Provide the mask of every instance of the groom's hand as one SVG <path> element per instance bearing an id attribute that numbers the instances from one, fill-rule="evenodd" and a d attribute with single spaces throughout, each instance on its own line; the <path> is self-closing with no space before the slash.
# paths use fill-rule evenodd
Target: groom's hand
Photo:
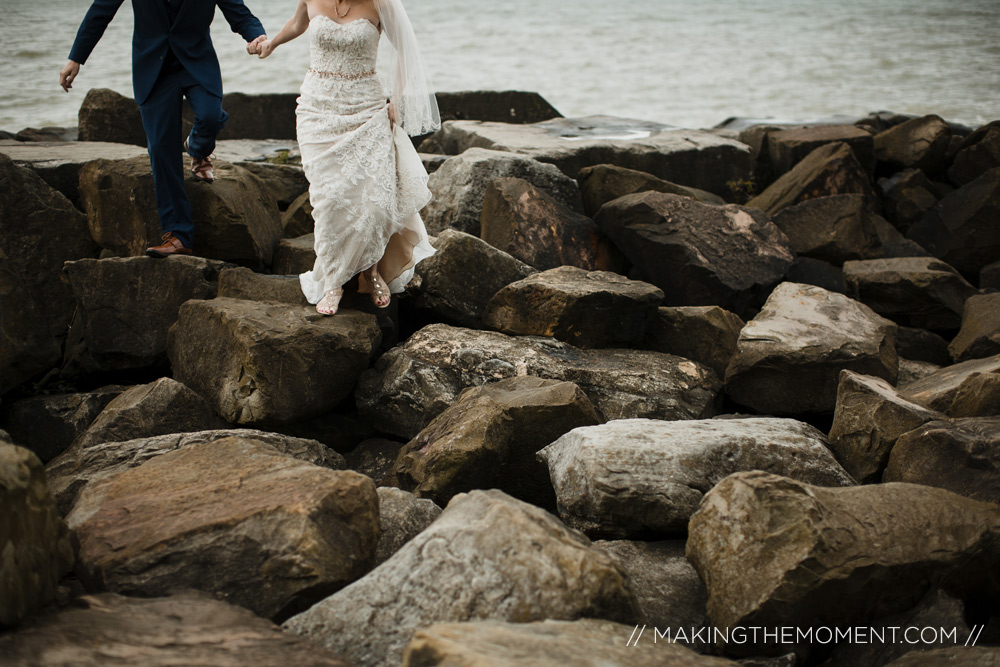
<path id="1" fill-rule="evenodd" d="M 72 88 L 72 84 L 79 72 L 80 68 L 80 64 L 71 60 L 70 59 L 60 73 L 60 78 L 59 82 L 61 87 L 67 92 Z"/>
<path id="2" fill-rule="evenodd" d="M 256 38 L 247 44 L 247 50 L 248 54 L 253 55 L 259 54 L 259 48 L 261 44 L 267 40 L 266 35 L 261 35 Z"/>

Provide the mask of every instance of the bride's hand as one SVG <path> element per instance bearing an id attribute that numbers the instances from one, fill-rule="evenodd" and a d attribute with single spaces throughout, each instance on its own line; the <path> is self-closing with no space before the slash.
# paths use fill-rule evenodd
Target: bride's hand
<path id="1" fill-rule="evenodd" d="M 247 44 L 247 52 L 251 55 L 259 55 L 259 57 L 265 57 L 260 55 L 262 45 L 270 41 L 264 34 L 256 38 Z"/>
<path id="2" fill-rule="evenodd" d="M 276 46 L 272 40 L 267 39 L 258 46 L 258 58 L 263 59 L 267 57 L 275 50 Z"/>
<path id="3" fill-rule="evenodd" d="M 390 101 L 387 106 L 388 115 L 390 122 L 390 127 L 394 126 L 396 122 L 396 114 L 395 105 Z"/>

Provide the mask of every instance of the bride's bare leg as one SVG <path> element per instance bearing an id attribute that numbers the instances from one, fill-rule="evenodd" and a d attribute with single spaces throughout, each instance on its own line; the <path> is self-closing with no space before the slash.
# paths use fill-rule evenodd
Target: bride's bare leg
<path id="1" fill-rule="evenodd" d="M 373 304 L 379 308 L 385 308 L 390 304 L 391 298 L 390 290 L 378 272 L 377 264 L 364 271 L 365 275 L 372 287 L 371 296 Z"/>
<path id="2" fill-rule="evenodd" d="M 336 288 L 338 289 L 327 290 L 324 295 L 323 299 L 315 306 L 318 313 L 325 315 L 334 315 L 338 310 L 340 301 L 343 295 L 343 288 Z"/>

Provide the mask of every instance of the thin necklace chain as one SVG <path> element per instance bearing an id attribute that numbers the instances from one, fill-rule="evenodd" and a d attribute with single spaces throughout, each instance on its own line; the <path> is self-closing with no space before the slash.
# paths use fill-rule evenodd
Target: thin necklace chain
<path id="1" fill-rule="evenodd" d="M 335 7 L 335 12 L 339 18 L 345 18 L 349 13 L 351 9 L 351 5 L 349 5 L 347 10 L 343 15 L 339 11 L 339 7 L 342 3 L 341 0 L 337 0 Z"/>

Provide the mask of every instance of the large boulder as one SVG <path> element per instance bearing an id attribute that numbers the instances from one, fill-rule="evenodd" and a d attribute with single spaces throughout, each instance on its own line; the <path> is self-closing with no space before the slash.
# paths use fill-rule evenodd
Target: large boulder
<path id="1" fill-rule="evenodd" d="M 927 408 L 937 410 L 953 417 L 962 416 L 980 416 L 968 414 L 958 414 L 955 408 L 961 408 L 970 393 L 977 393 L 976 389 L 982 390 L 981 381 L 1000 375 L 1000 354 L 981 359 L 974 359 L 945 367 L 919 380 L 900 386 L 901 393 L 908 399 Z"/>
<path id="2" fill-rule="evenodd" d="M 996 474 L 1000 466 L 1000 417 L 988 417 L 937 421 L 931 421 L 901 436 L 892 451 L 882 481 L 887 482 L 907 482 L 946 489 L 967 497 L 1000 505 L 1000 475 Z"/>
<path id="3" fill-rule="evenodd" d="M 876 482 L 880 480 L 893 448 L 900 436 L 928 422 L 943 417 L 942 413 L 919 406 L 903 397 L 885 380 L 845 370 L 841 373 L 833 422 L 829 435 L 830 447 L 837 459 L 854 478 L 863 483 Z"/>
<path id="4" fill-rule="evenodd" d="M 80 597 L 70 606 L 38 619 L 16 633 L 0 636 L 0 650 L 6 667 L 54 667 L 59 664 L 80 667 L 173 667 L 179 665 L 210 665 L 214 667 L 272 667 L 278 664 L 288 664 L 300 667 L 352 667 L 349 663 L 330 651 L 288 635 L 271 623 L 244 609 L 213 599 L 206 594 L 191 591 L 164 598 L 145 599 L 108 593 Z"/>
<path id="5" fill-rule="evenodd" d="M 961 329 L 949 345 L 949 351 L 954 361 L 959 362 L 1000 354 L 1000 293 L 971 296 L 966 300 L 962 316 Z"/>
<path id="6" fill-rule="evenodd" d="M 500 333 L 469 330 L 437 324 L 422 328 L 403 344 L 387 352 L 361 378 L 355 395 L 361 413 L 371 417 L 382 431 L 411 438 L 451 404 L 464 388 L 515 376 L 528 375 L 573 382 L 580 387 L 605 419 L 644 417 L 663 419 L 696 419 L 714 416 L 720 383 L 713 370 L 686 359 L 657 352 L 623 349 L 581 350 L 560 341 L 536 337 L 510 337 Z"/>
<path id="7" fill-rule="evenodd" d="M 918 222 L 909 229 L 908 236 L 939 258 L 956 268 L 970 279 L 975 280 L 983 268 L 996 260 L 1000 253 L 1000 225 L 995 224 L 1000 214 L 1000 167 L 988 170 L 983 175 L 945 197 Z"/>
<path id="8" fill-rule="evenodd" d="M 74 443 L 81 448 L 103 443 L 116 442 L 168 434 L 224 428 L 229 425 L 217 416 L 203 398 L 185 385 L 170 378 L 161 378 L 155 382 L 130 388 L 109 402 L 87 429 Z"/>
<path id="9" fill-rule="evenodd" d="M 1000 526 L 1000 507 L 921 485 L 895 483 L 844 488 L 825 488 L 758 471 L 734 474 L 711 490 L 690 522 L 687 554 L 709 590 L 708 613 L 717 628 L 797 626 L 792 646 L 775 643 L 731 643 L 725 648 L 732 653 L 762 652 L 787 653 L 808 629 L 868 625 L 872 619 L 906 611 L 937 585 L 961 599 L 971 594 L 993 597 L 1000 591 L 1000 551 L 996 547 Z"/>
<path id="10" fill-rule="evenodd" d="M 79 304 L 79 327 L 83 348 L 75 351 L 75 364 L 83 371 L 115 371 L 166 365 L 167 330 L 176 322 L 180 305 L 191 299 L 213 299 L 217 293 L 219 273 L 227 264 L 198 257 L 179 256 L 163 261 L 148 257 L 89 259 L 67 262 L 63 270 Z"/>
<path id="11" fill-rule="evenodd" d="M 271 93 L 251 95 L 235 92 L 224 94 L 223 105 L 230 117 L 219 136 L 220 140 L 249 139 L 271 139 L 296 140 L 296 119 L 295 112 L 298 94 L 292 93 Z M 187 114 L 186 121 L 190 122 L 193 114 Z"/>
<path id="12" fill-rule="evenodd" d="M 936 205 L 943 195 L 939 187 L 934 185 L 920 169 L 908 169 L 899 172 L 890 178 L 879 179 L 878 184 L 882 194 L 885 216 L 893 226 L 904 234 L 932 208 Z"/>
<path id="13" fill-rule="evenodd" d="M 77 444 L 49 463 L 45 468 L 49 483 L 61 513 L 66 514 L 72 509 L 79 495 L 87 485 L 117 475 L 158 456 L 188 447 L 233 437 L 252 441 L 272 448 L 283 454 L 312 464 L 331 469 L 343 469 L 346 465 L 343 457 L 317 441 L 249 429 L 222 429 L 143 437 L 121 442 L 102 442 L 90 444 Z"/>
<path id="14" fill-rule="evenodd" d="M 0 153 L 0 192 L 6 193 L 0 199 L 0 394 L 14 387 L 57 364 L 62 354 L 62 346 L 73 315 L 74 300 L 69 286 L 62 282 L 60 271 L 65 261 L 95 256 L 98 250 L 88 232 L 85 217 L 61 194 L 28 169 L 16 165 L 4 155 Z"/>
<path id="15" fill-rule="evenodd" d="M 169 330 L 167 346 L 175 377 L 205 397 L 221 416 L 231 423 L 246 425 L 289 422 L 318 415 L 332 408 L 351 393 L 359 376 L 368 366 L 381 340 L 381 335 L 375 316 L 352 310 L 342 310 L 333 318 L 318 316 L 314 308 L 221 298 L 208 301 L 189 301 L 181 307 L 177 323 Z"/>
<path id="16" fill-rule="evenodd" d="M 309 233 L 293 238 L 287 238 L 281 239 L 275 251 L 271 268 L 274 274 L 283 275 L 296 275 L 304 273 L 313 269 L 316 259 L 314 233 Z"/>
<path id="17" fill-rule="evenodd" d="M 79 141 L 130 144 L 145 148 L 148 143 L 139 108 L 134 99 L 126 97 L 113 90 L 104 88 L 95 88 L 88 91 L 80 107 L 78 114 Z"/>
<path id="18" fill-rule="evenodd" d="M 865 200 L 874 204 L 875 196 L 868 173 L 849 146 L 841 141 L 820 146 L 810 153 L 793 168 L 779 178 L 759 195 L 747 202 L 746 206 L 760 208 L 772 216 L 801 201 L 830 195 L 855 193 L 864 195 Z"/>
<path id="19" fill-rule="evenodd" d="M 17 625 L 27 616 L 45 606 L 55 598 L 58 581 L 72 569 L 74 554 L 69 532 L 57 509 L 47 484 L 44 470 L 38 458 L 29 450 L 15 446 L 0 435 L 0 528 L 0 627 Z"/>
<path id="20" fill-rule="evenodd" d="M 240 300 L 259 301 L 305 306 L 309 305 L 302 291 L 298 275 L 272 275 L 256 273 L 244 267 L 227 268 L 219 273 L 217 296 Z"/>
<path id="21" fill-rule="evenodd" d="M 486 325 L 507 334 L 551 336 L 582 348 L 587 348 L 637 345 L 643 338 L 647 325 L 664 297 L 662 290 L 647 283 L 630 280 L 616 273 L 586 270 L 568 265 L 528 276 L 501 289 L 489 301 L 482 320 Z"/>
<path id="22" fill-rule="evenodd" d="M 846 194 L 810 199 L 785 209 L 774 217 L 774 222 L 788 238 L 792 250 L 798 255 L 820 259 L 839 265 L 849 260 L 873 259 L 881 256 L 882 251 L 874 221 L 874 216 L 863 196 L 858 194 Z"/>
<path id="23" fill-rule="evenodd" d="M 13 402 L 6 408 L 5 425 L 14 441 L 34 452 L 44 464 L 50 461 L 68 448 L 91 424 L 108 404 L 129 387 L 119 385 L 110 385 L 87 392 L 64 394 L 44 394 L 20 399 Z"/>
<path id="24" fill-rule="evenodd" d="M 519 178 L 529 182 L 572 210 L 579 212 L 583 208 L 579 189 L 575 181 L 551 165 L 542 163 L 525 156 L 503 151 L 472 148 L 444 162 L 429 178 L 428 186 L 434 196 L 421 213 L 430 234 L 437 234 L 448 228 L 479 236 L 484 197 L 491 182 L 498 178 Z"/>
<path id="25" fill-rule="evenodd" d="M 896 168 L 914 168 L 929 172 L 941 171 L 944 166 L 952 136 L 951 127 L 937 115 L 928 115 L 902 123 L 877 134 L 874 139 L 876 157 L 879 161 Z"/>
<path id="26" fill-rule="evenodd" d="M 636 629 L 628 625 L 592 619 L 582 619 L 574 622 L 551 620 L 528 623 L 504 623 L 493 621 L 479 621 L 464 623 L 436 623 L 415 632 L 403 655 L 403 664 L 412 667 L 515 667 L 521 665 L 553 665 L 570 664 L 581 667 L 606 667 L 627 665 L 631 667 L 732 667 L 739 663 L 717 657 L 700 655 L 692 650 L 670 641 L 657 643 L 648 634 L 644 640 L 640 633 L 635 641 Z"/>
<path id="27" fill-rule="evenodd" d="M 429 526 L 440 516 L 442 509 L 428 498 L 417 498 L 414 494 L 395 487 L 378 487 L 377 492 L 379 500 L 380 530 L 379 540 L 373 565 L 378 566 L 390 558 L 404 545 Z"/>
<path id="28" fill-rule="evenodd" d="M 412 296 L 417 307 L 430 310 L 458 325 L 475 328 L 482 326 L 482 316 L 490 298 L 506 285 L 525 278 L 535 272 L 533 268 L 475 236 L 447 228 L 436 237 L 435 246 L 438 252 L 416 264 L 414 277 L 407 287 L 407 293 Z"/>
<path id="29" fill-rule="evenodd" d="M 512 498 L 497 490 L 461 494 L 452 500 L 437 521 L 410 541 L 394 556 L 360 580 L 287 621 L 283 626 L 288 632 L 314 640 L 348 656 L 361 667 L 398 663 L 413 631 L 436 622 L 459 622 L 471 620 L 496 620 L 522 623 L 544 619 L 571 620 L 584 616 L 629 622 L 637 615 L 635 598 L 624 571 L 615 559 L 594 548 L 586 538 L 567 529 L 547 512 Z"/>
<path id="30" fill-rule="evenodd" d="M 814 150 L 831 143 L 842 142 L 851 148 L 859 162 L 869 174 L 874 173 L 875 163 L 875 145 L 871 133 L 855 125 L 820 125 L 800 128 L 781 129 L 767 133 L 766 144 L 771 173 L 775 178 L 789 171 Z"/>
<path id="31" fill-rule="evenodd" d="M 675 184 L 647 173 L 610 164 L 604 164 L 583 168 L 578 175 L 586 213 L 592 216 L 606 203 L 625 195 L 648 191 L 661 192 L 689 197 L 703 203 L 723 205 L 727 203 L 720 197 L 708 192 Z"/>
<path id="32" fill-rule="evenodd" d="M 753 169 L 749 146 L 705 131 L 682 130 L 651 122 L 602 116 L 581 118 L 566 118 L 525 125 L 467 121 L 446 122 L 432 140 L 421 146 L 422 150 L 456 155 L 475 147 L 521 154 L 556 166 L 569 177 L 576 179 L 582 169 L 599 164 L 612 164 L 649 173 L 663 179 L 710 192 L 723 197 L 730 194 L 730 182 L 750 179 Z"/>
<path id="33" fill-rule="evenodd" d="M 687 633 L 687 637 L 676 637 L 676 641 L 699 651 L 710 650 L 711 640 L 693 636 L 696 631 L 705 627 L 708 622 L 706 606 L 707 590 L 685 555 L 685 540 L 677 539 L 651 542 L 619 540 L 613 541 L 594 541 L 594 547 L 610 554 L 619 560 L 633 585 L 640 610 L 639 622 L 662 631 L 668 628 Z"/>
<path id="34" fill-rule="evenodd" d="M 784 414 L 827 413 L 834 411 L 840 371 L 846 369 L 896 382 L 898 361 L 895 345 L 897 325 L 876 314 L 866 306 L 841 295 L 816 287 L 792 283 L 781 283 L 771 294 L 759 315 L 749 322 L 740 333 L 735 354 L 726 373 L 726 391 L 736 402 L 764 413 Z"/>
<path id="35" fill-rule="evenodd" d="M 941 366 L 953 363 L 949 350 L 949 343 L 941 336 L 925 329 L 901 326 L 898 330 L 897 343 L 897 351 L 901 359 L 929 362 Z"/>
<path id="36" fill-rule="evenodd" d="M 885 667 L 938 667 L 942 665 L 948 665 L 952 667 L 989 667 L 1000 661 L 1000 647 L 994 646 L 966 646 L 962 645 L 925 651 L 917 650 L 912 651 L 886 665 Z"/>
<path id="37" fill-rule="evenodd" d="M 88 589 L 156 596 L 193 588 L 245 607 L 263 617 L 282 620 L 339 589 L 364 574 L 373 562 L 379 531 L 378 499 L 373 481 L 354 472 L 329 470 L 288 456 L 269 445 L 246 438 L 230 437 L 165 453 L 121 473 L 89 484 L 81 493 L 66 520 L 80 542 L 77 572 Z"/>
<path id="38" fill-rule="evenodd" d="M 261 180 L 242 167 L 217 161 L 215 165 L 215 181 L 211 184 L 202 183 L 189 174 L 185 180 L 185 189 L 196 215 L 194 249 L 199 256 L 233 262 L 259 271 L 270 264 L 276 247 L 282 235 L 280 216 L 274 197 Z M 142 255 L 147 247 L 161 235 L 155 202 L 152 174 L 148 157 L 113 161 L 98 160 L 86 164 L 80 171 L 80 191 L 92 236 L 102 248 L 120 256 Z"/>
<path id="39" fill-rule="evenodd" d="M 483 199 L 480 235 L 484 241 L 537 269 L 543 270 L 569 265 L 588 270 L 606 270 L 622 272 L 624 264 L 619 252 L 590 218 L 573 211 L 524 179 L 512 178 L 497 178 L 489 184 Z"/>
<path id="40" fill-rule="evenodd" d="M 0 141 L 0 152 L 8 156 L 19 166 L 27 167 L 33 171 L 52 187 L 61 193 L 79 209 L 83 209 L 79 188 L 79 174 L 82 167 L 95 160 L 120 160 L 145 157 L 148 161 L 148 154 L 145 149 L 134 145 L 118 143 L 79 141 L 51 141 L 26 143 L 19 141 Z"/>
<path id="41" fill-rule="evenodd" d="M 522 500 L 547 509 L 556 509 L 555 497 L 546 467 L 536 456 L 540 450 L 574 428 L 597 424 L 602 421 L 590 401 L 576 384 L 529 376 L 519 376 L 464 390 L 453 405 L 440 414 L 399 452 L 393 470 L 397 482 L 403 487 L 443 505 L 455 494 L 479 488 L 496 488 Z"/>
<path id="42" fill-rule="evenodd" d="M 276 200 L 280 211 L 286 211 L 305 194 L 308 200 L 309 183 L 301 166 L 292 164 L 278 164 L 271 162 L 242 162 L 241 166 L 260 178 Z"/>
<path id="43" fill-rule="evenodd" d="M 960 145 L 952 165 L 948 171 L 948 176 L 951 181 L 959 186 L 967 184 L 975 180 L 988 170 L 1000 166 L 1000 121 L 994 121 L 969 134 Z"/>
<path id="44" fill-rule="evenodd" d="M 683 357 L 710 366 L 722 379 L 735 351 L 739 335 L 745 323 L 738 315 L 716 306 L 694 306 L 690 307 L 660 307 L 648 323 L 641 347 Z"/>
<path id="45" fill-rule="evenodd" d="M 643 419 L 616 420 L 603 425 L 575 429 L 539 452 L 539 456 L 547 463 L 562 520 L 592 536 L 619 538 L 684 533 L 704 494 L 729 474 L 745 470 L 766 470 L 823 486 L 848 486 L 855 481 L 842 469 L 827 447 L 826 437 L 812 426 L 791 419 L 749 418 L 671 422 Z"/>
<path id="46" fill-rule="evenodd" d="M 954 268 L 936 258 L 894 258 L 846 262 L 843 268 L 849 294 L 882 315 L 902 325 L 933 330 L 951 331 L 959 328 L 965 301 L 978 292 Z"/>
<path id="47" fill-rule="evenodd" d="M 536 92 L 509 90 L 504 91 L 475 90 L 471 91 L 445 92 L 435 93 L 442 120 L 475 120 L 522 124 L 531 123 L 562 117 L 560 113 L 546 100 Z"/>
<path id="48" fill-rule="evenodd" d="M 594 219 L 600 227 L 641 271 L 644 279 L 662 289 L 666 295 L 666 305 L 677 306 L 717 305 L 740 314 L 758 306 L 772 286 L 781 280 L 795 260 L 787 238 L 766 215 L 758 211 L 732 205 L 722 207 L 703 204 L 681 196 L 652 192 L 624 196 L 605 205 Z"/>

